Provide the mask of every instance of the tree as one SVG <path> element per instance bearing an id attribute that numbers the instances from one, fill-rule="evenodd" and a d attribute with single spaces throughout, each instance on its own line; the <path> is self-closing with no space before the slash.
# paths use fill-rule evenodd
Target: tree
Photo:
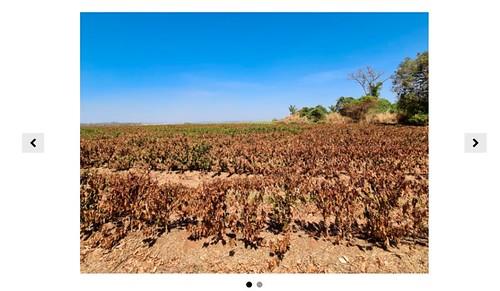
<path id="1" fill-rule="evenodd" d="M 288 108 L 291 115 L 295 114 L 297 111 L 297 107 L 294 105 L 290 105 L 289 108 Z"/>
<path id="2" fill-rule="evenodd" d="M 406 118 L 410 119 L 415 115 L 419 114 L 428 115 L 428 80 L 429 76 L 428 57 L 428 52 L 424 52 L 422 53 L 418 53 L 415 59 L 407 58 L 401 63 L 392 78 L 393 91 L 395 92 L 398 98 L 397 106 L 400 112 L 404 114 Z"/>
<path id="3" fill-rule="evenodd" d="M 383 84 L 383 82 L 377 82 L 377 83 L 369 88 L 370 89 L 369 96 L 373 96 L 377 98 L 381 97 L 380 96 L 380 92 Z"/>
<path id="4" fill-rule="evenodd" d="M 313 122 L 318 122 L 326 118 L 327 113 L 328 115 L 328 110 L 324 107 L 320 105 L 318 105 L 314 107 L 305 107 L 301 108 L 298 112 L 301 117 L 305 117 L 309 120 Z"/>
<path id="5" fill-rule="evenodd" d="M 325 119 L 325 118 L 328 113 L 327 109 L 320 105 L 319 105 L 315 107 L 309 112 L 308 117 L 311 121 L 315 122 L 319 122 L 321 120 Z"/>
<path id="6" fill-rule="evenodd" d="M 350 97 L 340 97 L 337 101 L 336 105 L 331 107 L 333 112 L 341 113 L 341 115 L 349 117 L 354 120 L 361 120 L 365 118 L 369 114 L 374 113 L 374 114 L 378 113 L 393 112 L 394 110 L 394 105 L 388 100 L 383 98 L 379 98 L 374 96 L 364 96 L 357 99 Z"/>
<path id="7" fill-rule="evenodd" d="M 376 113 L 383 113 L 387 112 L 394 113 L 395 109 L 395 105 L 390 102 L 389 100 L 382 98 L 378 98 L 375 108 L 373 108 L 373 112 Z"/>
<path id="8" fill-rule="evenodd" d="M 355 101 L 356 99 L 352 97 L 347 97 L 341 96 L 337 101 L 336 105 L 334 106 L 333 107 L 332 112 L 335 112 L 342 113 L 342 110 L 351 103 Z"/>
<path id="9" fill-rule="evenodd" d="M 383 72 L 379 72 L 375 71 L 372 67 L 368 66 L 366 68 L 360 69 L 354 73 L 350 73 L 348 77 L 349 79 L 357 82 L 362 88 L 365 96 L 373 96 L 378 98 L 380 96 L 380 92 L 383 84 L 387 79 L 382 80 Z"/>
<path id="10" fill-rule="evenodd" d="M 356 99 L 352 97 L 340 97 L 337 102 L 335 106 L 335 112 L 337 112 L 344 116 L 346 116 L 354 120 L 360 120 L 364 118 L 369 111 L 377 107 L 379 100 L 377 97 L 371 96 L 363 96 L 362 98 Z"/>

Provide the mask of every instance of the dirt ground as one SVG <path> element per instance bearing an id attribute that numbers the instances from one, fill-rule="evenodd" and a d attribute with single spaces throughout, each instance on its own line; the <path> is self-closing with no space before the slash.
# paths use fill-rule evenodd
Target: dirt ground
<path id="1" fill-rule="evenodd" d="M 236 273 L 428 273 L 428 248 L 420 245 L 402 245 L 387 251 L 361 240 L 357 241 L 351 247 L 345 244 L 335 245 L 331 242 L 311 237 L 304 233 L 297 232 L 292 235 L 290 248 L 281 262 L 275 257 L 270 257 L 268 248 L 262 247 L 257 249 L 245 248 L 241 242 L 234 245 L 220 243 L 206 247 L 205 240 L 196 241 L 188 240 L 188 231 L 176 229 L 169 233 L 162 235 L 151 248 L 143 240 L 143 236 L 138 232 L 130 234 L 115 247 L 109 251 L 101 248 L 92 249 L 86 241 L 81 242 L 80 256 L 82 273 Z"/>

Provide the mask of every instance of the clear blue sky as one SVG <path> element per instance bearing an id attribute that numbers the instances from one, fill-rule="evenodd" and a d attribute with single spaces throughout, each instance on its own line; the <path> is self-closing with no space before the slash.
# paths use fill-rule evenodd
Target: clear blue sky
<path id="1" fill-rule="evenodd" d="M 110 122 L 179 123 L 188 122 L 251 121 L 269 120 L 286 116 L 290 103 L 297 106 L 332 105 L 341 96 L 360 97 L 364 91 L 356 84 L 346 78 L 349 73 L 368 65 L 390 76 L 405 57 L 411 57 L 428 49 L 428 13 L 81 13 L 81 123 Z M 395 101 L 389 80 L 383 87 L 382 97 Z"/>

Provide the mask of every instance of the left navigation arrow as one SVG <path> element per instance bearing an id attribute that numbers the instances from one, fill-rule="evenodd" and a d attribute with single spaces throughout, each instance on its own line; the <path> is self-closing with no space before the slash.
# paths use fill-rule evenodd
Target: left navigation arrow
<path id="1" fill-rule="evenodd" d="M 25 153 L 43 153 L 44 151 L 44 133 L 23 133 L 22 136 L 22 152 Z"/>

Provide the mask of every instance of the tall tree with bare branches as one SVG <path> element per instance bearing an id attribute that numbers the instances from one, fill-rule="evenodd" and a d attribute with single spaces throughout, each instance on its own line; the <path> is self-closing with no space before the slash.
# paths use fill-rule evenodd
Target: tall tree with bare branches
<path id="1" fill-rule="evenodd" d="M 348 79 L 355 81 L 361 86 L 363 90 L 365 95 L 371 95 L 369 96 L 379 97 L 381 89 L 383 84 L 388 79 L 382 79 L 384 73 L 376 70 L 369 66 L 365 68 L 360 69 L 355 72 L 349 74 Z"/>

